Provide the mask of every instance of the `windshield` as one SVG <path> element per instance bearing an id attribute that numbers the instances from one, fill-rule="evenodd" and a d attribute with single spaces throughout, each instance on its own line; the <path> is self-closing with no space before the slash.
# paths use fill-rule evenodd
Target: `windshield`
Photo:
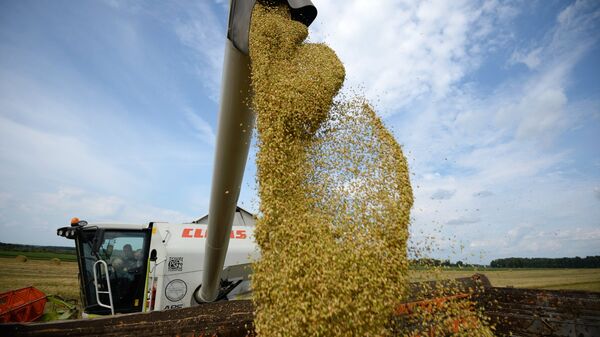
<path id="1" fill-rule="evenodd" d="M 111 310 L 99 306 L 96 299 L 96 290 L 94 284 L 94 264 L 100 258 L 108 264 L 108 277 L 110 284 L 115 313 L 137 312 L 142 310 L 146 272 L 149 230 L 116 230 L 106 231 L 101 235 L 98 230 L 83 230 L 81 236 L 80 253 L 82 257 L 82 278 L 86 313 L 103 314 L 109 314 Z M 107 291 L 106 275 L 96 266 L 100 291 Z M 99 246 L 98 252 L 92 252 L 96 236 L 101 236 L 102 241 Z M 108 294 L 100 294 L 100 301 L 105 304 L 110 304 Z"/>

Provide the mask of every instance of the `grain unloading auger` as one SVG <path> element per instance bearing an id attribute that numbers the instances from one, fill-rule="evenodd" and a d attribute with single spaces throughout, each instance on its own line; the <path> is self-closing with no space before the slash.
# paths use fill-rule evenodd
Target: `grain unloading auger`
<path id="1" fill-rule="evenodd" d="M 251 94 L 250 83 L 249 35 L 251 16 L 255 0 L 232 0 L 231 4 L 225 54 L 225 59 L 222 85 L 221 106 L 219 117 L 216 148 L 209 210 L 208 227 L 209 234 L 204 257 L 204 274 L 198 300 L 206 302 L 213 302 L 219 295 L 220 272 L 223 268 L 228 246 L 232 222 L 240 192 L 244 169 L 246 164 L 255 117 L 249 106 Z M 290 7 L 292 18 L 309 26 L 317 15 L 316 9 L 309 0 L 286 0 Z"/>
<path id="2" fill-rule="evenodd" d="M 209 211 L 209 216 L 188 224 L 173 224 L 157 222 L 146 224 L 90 224 L 75 218 L 70 226 L 58 229 L 57 234 L 75 240 L 78 256 L 82 302 L 84 315 L 103 315 L 119 313 L 144 312 L 193 306 L 202 303 L 242 296 L 249 291 L 249 263 L 259 255 L 252 238 L 254 219 L 251 214 L 237 207 L 245 166 L 247 161 L 255 117 L 250 107 L 251 95 L 249 48 L 250 21 L 256 0 L 231 0 L 226 43 L 218 126 Z M 280 0 L 289 5 L 292 18 L 308 25 L 315 19 L 317 12 L 310 0 Z"/>

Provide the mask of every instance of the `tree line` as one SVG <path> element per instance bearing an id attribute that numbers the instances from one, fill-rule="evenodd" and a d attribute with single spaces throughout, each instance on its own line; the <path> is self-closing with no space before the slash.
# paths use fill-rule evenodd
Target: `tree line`
<path id="1" fill-rule="evenodd" d="M 512 257 L 492 260 L 489 267 L 496 268 L 600 268 L 600 256 L 588 256 L 584 258 L 578 257 L 548 258 L 524 258 Z"/>
<path id="2" fill-rule="evenodd" d="M 410 265 L 418 267 L 485 267 L 484 265 L 476 264 L 465 263 L 459 260 L 455 262 L 453 262 L 448 259 L 440 260 L 442 259 L 428 258 L 420 258 L 416 259 L 410 259 Z"/>
<path id="3" fill-rule="evenodd" d="M 61 254 L 76 254 L 76 251 L 75 247 L 53 246 L 48 246 L 28 245 L 18 244 L 4 243 L 0 242 L 0 251 L 6 251 L 29 252 L 45 252 Z"/>

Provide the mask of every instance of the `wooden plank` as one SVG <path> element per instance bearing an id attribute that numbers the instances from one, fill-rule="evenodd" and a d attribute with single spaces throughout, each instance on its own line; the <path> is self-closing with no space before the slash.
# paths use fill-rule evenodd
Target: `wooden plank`
<path id="1" fill-rule="evenodd" d="M 228 337 L 239 336 L 246 336 L 252 331 L 253 307 L 251 301 L 232 301 L 206 304 L 200 306 L 147 313 L 142 313 L 119 315 L 113 317 L 32 324 L 10 324 L 0 325 L 0 335 L 5 336 L 64 336 L 68 337 L 98 335 L 109 336 L 220 336 Z"/>
<path id="2" fill-rule="evenodd" d="M 600 336 L 600 293 L 577 291 L 569 291 L 525 289 L 489 287 L 477 297 L 477 301 L 483 306 L 485 314 L 489 317 L 496 326 L 496 333 L 501 336 L 511 336 L 587 337 Z"/>

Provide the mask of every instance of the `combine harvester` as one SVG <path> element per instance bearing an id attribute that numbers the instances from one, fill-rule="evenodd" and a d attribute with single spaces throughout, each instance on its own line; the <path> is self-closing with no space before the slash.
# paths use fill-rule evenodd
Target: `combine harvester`
<path id="1" fill-rule="evenodd" d="M 83 317 L 92 319 L 30 324 L 0 324 L 0 336 L 71 336 L 94 335 L 117 336 L 171 336 L 175 335 L 196 336 L 218 335 L 223 336 L 247 336 L 252 330 L 253 306 L 249 300 L 225 301 L 245 296 L 249 291 L 250 263 L 260 255 L 253 241 L 254 217 L 237 205 L 255 117 L 247 104 L 251 94 L 248 49 L 250 20 L 255 0 L 231 0 L 216 150 L 208 216 L 190 224 L 173 224 L 158 222 L 134 225 L 114 224 L 91 224 L 74 218 L 69 226 L 58 229 L 57 234 L 75 241 L 78 257 Z M 491 287 L 484 275 L 458 280 L 465 292 L 446 298 L 422 299 L 400 304 L 397 311 L 399 317 L 408 317 L 415 306 L 426 306 L 448 300 L 460 300 L 467 297 L 482 307 L 497 326 L 497 333 L 518 336 L 564 336 L 583 337 L 600 336 L 600 293 L 546 291 Z M 316 9 L 309 0 L 287 0 L 294 20 L 310 25 L 317 15 Z"/>

